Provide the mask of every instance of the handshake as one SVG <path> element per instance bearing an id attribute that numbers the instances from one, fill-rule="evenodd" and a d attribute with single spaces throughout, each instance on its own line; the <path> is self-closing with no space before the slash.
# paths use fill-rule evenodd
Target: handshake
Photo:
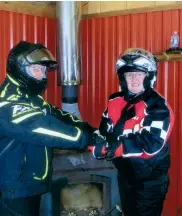
<path id="1" fill-rule="evenodd" d="M 113 140 L 113 142 L 109 142 L 109 144 L 104 137 L 100 135 L 95 132 L 92 136 L 90 143 L 89 147 L 88 145 L 88 150 L 92 152 L 93 157 L 99 160 L 105 159 L 107 160 L 111 160 L 117 157 L 121 157 L 123 153 L 123 145 L 117 140 Z"/>

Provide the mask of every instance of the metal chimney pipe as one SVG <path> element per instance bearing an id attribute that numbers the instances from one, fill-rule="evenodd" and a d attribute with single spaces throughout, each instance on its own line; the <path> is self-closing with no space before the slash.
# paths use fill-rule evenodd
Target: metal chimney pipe
<path id="1" fill-rule="evenodd" d="M 79 25 L 81 18 L 81 2 L 73 1 L 58 1 L 56 3 L 57 25 L 57 45 L 58 43 L 57 50 L 57 57 L 59 65 L 58 72 L 58 85 L 62 85 L 62 109 L 71 113 L 81 119 L 80 113 L 78 107 L 78 86 L 81 82 L 82 77 L 81 74 L 81 63 L 79 43 L 78 41 L 79 31 Z"/>

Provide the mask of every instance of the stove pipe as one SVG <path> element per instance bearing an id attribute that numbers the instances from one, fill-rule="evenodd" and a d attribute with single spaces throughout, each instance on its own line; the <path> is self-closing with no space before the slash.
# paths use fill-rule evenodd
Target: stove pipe
<path id="1" fill-rule="evenodd" d="M 59 66 L 57 75 L 58 79 L 58 85 L 62 85 L 62 110 L 69 112 L 77 117 L 81 120 L 81 117 L 78 106 L 78 86 L 81 82 L 82 78 L 81 73 L 81 65 L 79 37 L 79 26 L 81 18 L 81 2 L 73 1 L 58 1 L 56 3 L 57 25 L 57 57 Z"/>

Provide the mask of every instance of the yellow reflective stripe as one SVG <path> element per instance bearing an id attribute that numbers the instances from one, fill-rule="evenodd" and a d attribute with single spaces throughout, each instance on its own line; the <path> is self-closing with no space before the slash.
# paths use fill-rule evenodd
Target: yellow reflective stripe
<path id="1" fill-rule="evenodd" d="M 30 117 L 34 116 L 35 115 L 42 114 L 42 112 L 32 112 L 34 113 L 30 113 L 26 115 L 20 117 L 12 121 L 12 122 L 17 124 L 18 123 L 19 123 L 24 120 L 29 118 Z"/>
<path id="2" fill-rule="evenodd" d="M 40 95 L 38 95 L 38 97 L 44 100 L 42 96 Z"/>
<path id="3" fill-rule="evenodd" d="M 51 114 L 51 107 L 49 103 L 48 106 Z"/>
<path id="4" fill-rule="evenodd" d="M 41 177 L 36 177 L 35 175 L 34 179 L 38 180 L 42 180 L 46 178 L 48 173 L 48 156 L 47 149 L 45 146 L 45 151 L 46 163 L 46 167 L 44 175 Z"/>
<path id="5" fill-rule="evenodd" d="M 46 178 L 46 177 L 48 173 L 48 158 L 47 147 L 45 147 L 45 151 L 46 159 L 46 169 L 44 174 L 42 178 L 42 179 Z"/>
<path id="6" fill-rule="evenodd" d="M 7 75 L 11 82 L 18 86 L 20 86 L 19 83 L 14 80 L 11 76 L 7 74 Z"/>
<path id="7" fill-rule="evenodd" d="M 41 108 L 38 106 L 34 106 L 32 102 L 30 104 L 32 108 L 36 109 L 37 108 Z"/>
<path id="8" fill-rule="evenodd" d="M 28 103 L 19 103 L 19 102 L 15 105 L 23 105 L 31 107 L 32 106 Z"/>
<path id="9" fill-rule="evenodd" d="M 77 135 L 75 137 L 71 136 L 58 132 L 50 130 L 43 128 L 38 128 L 33 130 L 33 132 L 40 133 L 40 134 L 44 134 L 52 136 L 61 138 L 72 141 L 77 141 L 79 138 L 81 134 L 81 130 L 79 128 L 75 127 L 78 131 Z"/>
<path id="10" fill-rule="evenodd" d="M 48 104 L 44 99 L 42 96 L 38 95 L 39 98 L 43 100 L 43 106 Z"/>
<path id="11" fill-rule="evenodd" d="M 22 95 L 22 94 L 19 88 L 15 89 L 17 90 L 18 94 Z"/>
<path id="12" fill-rule="evenodd" d="M 6 99 L 9 100 L 14 100 L 12 101 L 19 100 L 17 99 L 21 96 L 14 94 L 12 95 Z"/>
<path id="13" fill-rule="evenodd" d="M 75 120 L 73 116 L 74 115 L 72 115 L 69 113 L 65 113 L 65 114 L 60 110 L 59 110 L 63 116 L 69 115 L 74 122 L 82 122 L 79 120 Z"/>
<path id="14" fill-rule="evenodd" d="M 9 100 L 10 100 L 16 96 L 14 93 L 12 96 L 11 94 L 11 96 L 6 99 Z"/>
<path id="15" fill-rule="evenodd" d="M 48 104 L 45 100 L 43 103 L 43 106 Z"/>
<path id="16" fill-rule="evenodd" d="M 43 101 L 42 106 L 43 106 L 47 105 L 49 108 L 51 114 L 51 108 L 50 104 L 45 101 L 44 98 L 39 95 L 37 96 Z"/>
<path id="17" fill-rule="evenodd" d="M 5 96 L 7 89 L 9 85 L 9 82 L 5 87 L 3 91 L 1 93 L 0 97 L 4 98 L 3 97 Z"/>
<path id="18" fill-rule="evenodd" d="M 0 102 L 0 107 L 5 106 L 5 105 L 11 103 L 9 102 Z"/>

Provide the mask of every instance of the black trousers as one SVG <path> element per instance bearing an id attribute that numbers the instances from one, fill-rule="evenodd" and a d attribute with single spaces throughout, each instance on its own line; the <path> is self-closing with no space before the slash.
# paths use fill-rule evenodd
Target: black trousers
<path id="1" fill-rule="evenodd" d="M 141 182 L 136 182 L 132 184 L 129 184 L 128 181 L 124 180 L 122 176 L 118 174 L 118 179 L 122 208 L 125 216 L 160 216 L 162 212 L 163 207 L 163 203 L 165 199 L 165 196 L 168 190 L 169 182 L 169 180 L 168 175 L 164 175 L 159 177 L 154 180 L 150 180 Z"/>
<path id="2" fill-rule="evenodd" d="M 24 198 L 12 199 L 2 198 L 1 196 L 0 216 L 39 216 L 39 212 L 40 206 L 41 195 L 37 195 L 35 196 L 28 197 Z"/>

